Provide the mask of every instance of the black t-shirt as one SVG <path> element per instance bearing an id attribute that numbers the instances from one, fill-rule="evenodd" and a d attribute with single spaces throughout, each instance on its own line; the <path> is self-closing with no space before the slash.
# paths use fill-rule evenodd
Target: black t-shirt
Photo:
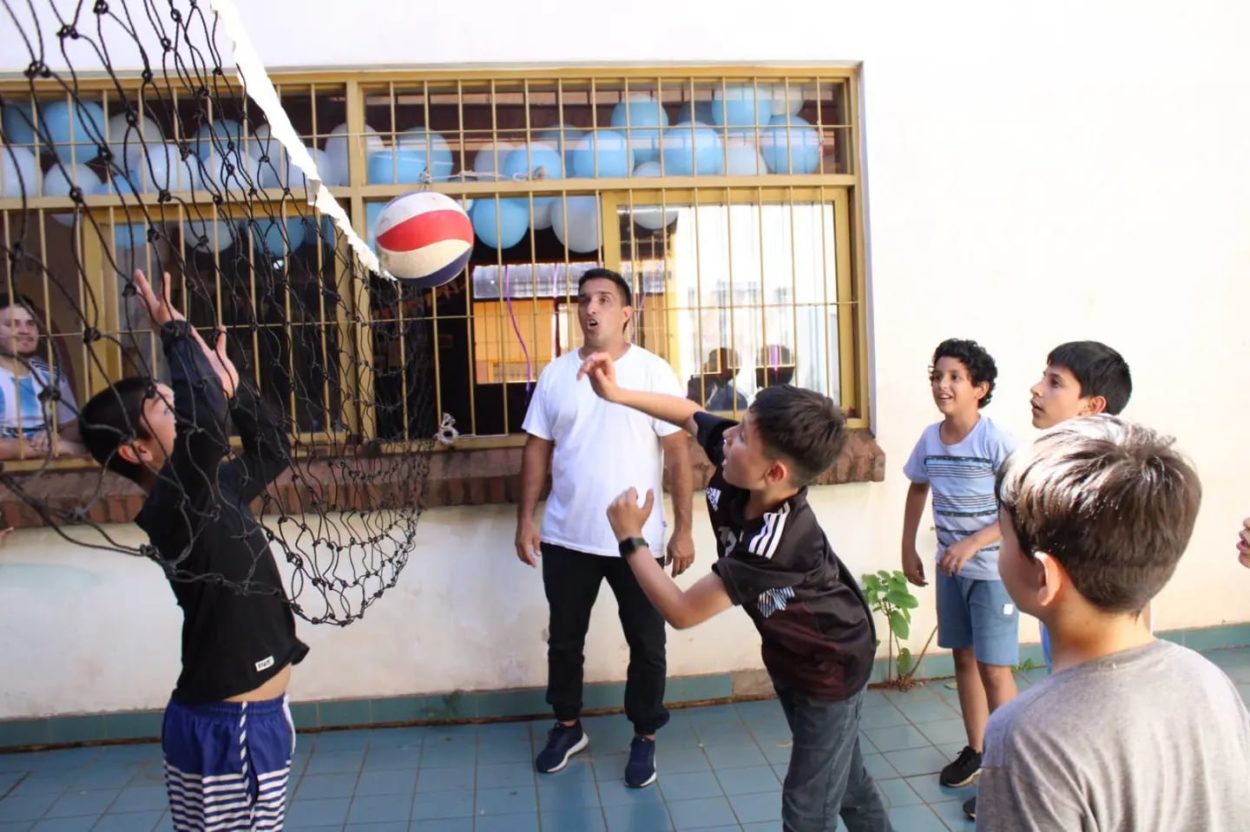
<path id="1" fill-rule="evenodd" d="M 288 665 L 300 662 L 309 648 L 296 638 L 294 621 L 266 535 L 249 505 L 289 463 L 287 439 L 280 425 L 247 382 L 241 382 L 228 405 L 215 373 L 184 322 L 165 325 L 161 334 L 170 368 L 177 427 L 175 445 L 136 521 L 149 535 L 184 614 L 181 643 L 182 669 L 173 695 L 176 700 L 190 704 L 219 701 L 257 688 Z M 239 431 L 244 451 L 226 462 L 228 451 L 227 410 Z M 227 586 L 214 579 L 218 574 L 243 589 Z"/>
<path id="2" fill-rule="evenodd" d="M 775 680 L 816 698 L 836 701 L 850 697 L 867 685 L 876 651 L 874 623 L 859 586 L 833 550 L 808 503 L 805 488 L 761 518 L 746 519 L 744 513 L 750 492 L 727 483 L 723 475 L 723 432 L 737 423 L 701 411 L 696 416 L 700 443 L 716 468 L 706 490 L 709 515 L 717 537 L 718 560 L 712 568 L 722 580 L 733 603 L 742 606 L 761 633 L 763 662 Z"/>

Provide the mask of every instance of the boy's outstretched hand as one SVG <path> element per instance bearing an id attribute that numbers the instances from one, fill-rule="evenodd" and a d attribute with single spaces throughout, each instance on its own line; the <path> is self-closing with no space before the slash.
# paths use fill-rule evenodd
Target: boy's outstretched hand
<path id="1" fill-rule="evenodd" d="M 643 527 L 653 508 L 654 502 L 654 490 L 648 489 L 645 502 L 640 508 L 638 504 L 638 492 L 632 486 L 616 498 L 607 509 L 608 519 L 618 540 L 622 540 L 629 537 L 641 537 Z"/>
<path id="2" fill-rule="evenodd" d="M 578 372 L 578 380 L 584 377 L 589 378 L 595 393 L 607 401 L 614 402 L 618 399 L 620 388 L 617 386 L 613 359 L 608 353 L 598 352 L 592 354 L 584 360 Z"/>
<path id="3" fill-rule="evenodd" d="M 1250 518 L 1246 518 L 1239 536 L 1238 547 L 1239 561 L 1245 567 L 1250 568 Z"/>
<path id="4" fill-rule="evenodd" d="M 186 320 L 185 316 L 174 306 L 170 298 L 172 279 L 167 272 L 163 274 L 161 298 L 157 297 L 143 271 L 136 268 L 133 278 L 136 291 L 145 306 L 154 329 L 159 329 L 168 323 Z M 233 397 L 239 381 L 239 375 L 227 353 L 225 328 L 217 328 L 215 348 L 210 348 L 193 326 L 189 329 L 192 338 L 196 341 L 216 373 L 227 399 Z"/>

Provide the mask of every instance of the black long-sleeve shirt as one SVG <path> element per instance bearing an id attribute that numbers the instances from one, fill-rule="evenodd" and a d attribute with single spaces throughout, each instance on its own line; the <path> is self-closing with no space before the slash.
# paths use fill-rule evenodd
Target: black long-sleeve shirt
<path id="1" fill-rule="evenodd" d="M 213 368 L 184 321 L 164 325 L 161 335 L 170 370 L 177 430 L 174 446 L 137 519 L 159 553 L 184 616 L 182 632 L 182 670 L 172 696 L 185 704 L 218 701 L 255 689 L 287 666 L 302 661 L 309 648 L 296 637 L 294 620 L 266 534 L 249 505 L 289 463 L 289 446 L 281 425 L 249 384 L 241 381 L 229 403 Z M 244 451 L 229 461 L 227 413 L 239 431 Z"/>

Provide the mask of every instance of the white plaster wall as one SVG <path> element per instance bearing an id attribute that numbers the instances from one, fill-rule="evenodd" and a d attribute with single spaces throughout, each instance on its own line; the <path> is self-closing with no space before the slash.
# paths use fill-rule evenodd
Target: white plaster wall
<path id="1" fill-rule="evenodd" d="M 1250 576 L 1235 563 L 1233 531 L 1250 509 L 1250 440 L 1246 440 L 1250 366 L 1250 153 L 1250 5 L 1241 2 L 961 3 L 638 2 L 623 4 L 528 3 L 422 4 L 419 12 L 375 0 L 353 2 L 282 2 L 240 4 L 261 56 L 270 67 L 493 63 L 862 62 L 870 230 L 874 424 L 889 461 L 885 484 L 822 489 L 814 498 L 832 539 L 855 571 L 896 566 L 904 481 L 898 470 L 923 426 L 935 417 L 923 374 L 932 347 L 946 336 L 975 337 L 992 349 L 1002 374 L 989 415 L 1022 437 L 1030 436 L 1026 396 L 1051 345 L 1073 338 L 1099 338 L 1121 349 L 1133 367 L 1136 389 L 1128 415 L 1171 432 L 1195 460 L 1207 489 L 1197 531 L 1176 576 L 1154 606 L 1160 628 L 1192 627 L 1246 620 Z M 297 699 L 542 684 L 545 609 L 539 577 L 517 565 L 511 552 L 512 509 L 497 507 L 432 511 L 422 520 L 421 545 L 396 589 L 352 628 L 303 628 L 315 649 L 294 683 Z M 154 566 L 63 546 L 48 532 L 17 532 L 0 551 L 0 717 L 158 706 L 176 670 L 178 611 Z M 756 639 L 743 615 L 734 612 L 694 632 L 674 635 L 670 663 L 675 675 L 757 666 Z M 623 678 L 623 646 L 606 589 L 592 627 L 586 675 L 591 679 Z M 0 38 L 0 67 L 24 66 L 14 38 Z M 932 624 L 932 593 L 926 591 L 916 630 L 923 636 Z M 712 541 L 700 526 L 701 566 Z"/>

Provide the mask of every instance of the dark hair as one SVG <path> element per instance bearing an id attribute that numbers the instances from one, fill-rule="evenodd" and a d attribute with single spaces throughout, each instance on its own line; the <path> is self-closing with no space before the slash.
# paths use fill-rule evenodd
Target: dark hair
<path id="1" fill-rule="evenodd" d="M 795 370 L 794 361 L 791 351 L 787 346 L 778 344 L 770 344 L 761 348 L 758 355 L 756 371 L 756 379 L 757 387 L 777 386 L 791 383 Z"/>
<path id="2" fill-rule="evenodd" d="M 19 293 L 11 295 L 6 292 L 0 292 L 0 311 L 14 305 L 19 305 L 23 307 L 38 321 L 40 316 L 37 307 L 29 297 Z"/>
<path id="3" fill-rule="evenodd" d="M 1093 605 L 1108 612 L 1139 612 L 1170 578 L 1189 541 L 1201 501 L 1201 481 L 1187 460 L 1172 447 L 1173 439 L 1107 414 L 1066 421 L 1015 452 L 997 475 L 997 496 L 1026 557 L 1042 551 L 1057 559 L 1069 575 L 1076 590 Z"/>
<path id="4" fill-rule="evenodd" d="M 594 279 L 607 279 L 613 282 L 620 290 L 625 306 L 632 306 L 632 291 L 628 283 L 619 273 L 606 268 L 596 267 L 589 270 L 582 274 L 578 282 L 579 293 L 585 282 Z"/>
<path id="5" fill-rule="evenodd" d="M 988 383 L 987 393 L 978 403 L 978 407 L 985 407 L 991 400 L 997 374 L 997 369 L 994 360 L 984 348 L 973 340 L 957 339 L 947 339 L 940 343 L 934 353 L 930 369 L 931 376 L 941 357 L 947 357 L 959 360 L 967 368 L 973 385 Z"/>
<path id="6" fill-rule="evenodd" d="M 1059 345 L 1051 351 L 1047 358 L 1047 366 L 1058 366 L 1069 370 L 1077 380 L 1080 386 L 1081 397 L 1100 396 L 1106 400 L 1106 412 L 1113 415 L 1119 414 L 1128 403 L 1132 392 L 1132 382 L 1129 366 L 1118 352 L 1105 344 L 1095 341 L 1072 341 Z"/>
<path id="7" fill-rule="evenodd" d="M 755 426 L 765 447 L 771 455 L 782 457 L 791 464 L 791 483 L 800 487 L 810 484 L 834 464 L 846 441 L 846 420 L 840 408 L 829 398 L 817 392 L 788 385 L 763 388 L 759 391 L 749 409 Z"/>
<path id="8" fill-rule="evenodd" d="M 156 395 L 155 381 L 142 377 L 131 377 L 119 381 L 92 397 L 81 409 L 79 415 L 79 429 L 81 438 L 95 460 L 105 468 L 140 484 L 150 478 L 150 472 L 143 465 L 129 462 L 118 455 L 118 448 L 137 439 L 150 438 L 143 415 L 145 403 Z"/>

